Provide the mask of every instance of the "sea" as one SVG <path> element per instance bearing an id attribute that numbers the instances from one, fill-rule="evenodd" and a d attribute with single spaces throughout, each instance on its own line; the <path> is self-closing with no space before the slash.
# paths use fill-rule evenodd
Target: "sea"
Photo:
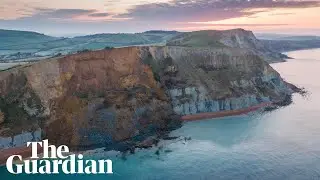
<path id="1" fill-rule="evenodd" d="M 171 136 L 180 138 L 161 141 L 158 146 L 150 149 L 138 150 L 133 154 L 121 155 L 115 152 L 105 152 L 101 150 L 96 150 L 86 154 L 86 158 L 101 159 L 111 159 L 113 163 L 113 175 L 67 175 L 63 174 L 55 175 L 12 175 L 8 173 L 5 166 L 0 167 L 0 180 L 18 179 L 31 180 L 67 180 L 71 179 L 84 180 L 158 180 L 259 180 L 305 180 L 320 179 L 320 49 L 310 49 L 285 53 L 291 58 L 287 62 L 272 64 L 273 68 L 277 70 L 285 80 L 305 89 L 308 93 L 303 96 L 296 93 L 293 97 L 293 104 L 270 112 L 257 112 L 246 115 L 216 119 L 210 119 L 185 123 L 182 128 L 172 132 Z"/>

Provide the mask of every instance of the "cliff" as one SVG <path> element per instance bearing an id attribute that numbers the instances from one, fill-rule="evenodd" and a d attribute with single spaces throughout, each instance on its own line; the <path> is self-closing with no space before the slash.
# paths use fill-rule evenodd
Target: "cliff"
<path id="1" fill-rule="evenodd" d="M 159 87 L 154 79 L 151 68 L 141 62 L 139 48 L 128 48 L 82 53 L 57 59 L 51 59 L 5 71 L 0 73 L 0 108 L 4 115 L 1 136 L 14 137 L 13 139 L 4 138 L 4 142 L 10 142 L 12 146 L 24 145 L 25 141 L 34 137 L 28 135 L 16 140 L 15 135 L 24 132 L 33 132 L 42 128 L 42 137 L 50 139 L 50 143 L 61 144 L 66 144 L 72 147 L 87 147 L 95 145 L 110 144 L 147 134 L 150 132 L 154 133 L 158 130 L 166 129 L 172 119 L 173 112 L 164 91 Z"/>
<path id="2" fill-rule="evenodd" d="M 293 94 L 292 86 L 288 84 L 259 56 L 249 51 L 239 48 L 182 47 L 174 46 L 164 47 L 133 47 L 86 52 L 59 58 L 50 59 L 0 72 L 0 148 L 24 146 L 26 141 L 48 138 L 51 143 L 68 145 L 76 149 L 103 146 L 111 147 L 120 142 L 139 142 L 150 136 L 160 134 L 180 126 L 180 116 L 240 109 L 264 103 L 277 103 L 285 101 Z"/>
<path id="3" fill-rule="evenodd" d="M 157 77 L 160 77 L 160 81 L 166 89 L 169 96 L 175 112 L 181 115 L 186 115 L 207 112 L 215 112 L 225 110 L 239 109 L 259 104 L 265 102 L 281 102 L 285 100 L 285 97 L 293 93 L 292 86 L 286 83 L 274 69 L 266 62 L 258 56 L 250 52 L 240 49 L 220 48 L 222 49 L 182 47 L 151 47 L 143 50 L 148 53 L 148 58 L 153 60 L 151 65 Z"/>
<path id="4" fill-rule="evenodd" d="M 243 29 L 233 29 L 229 30 L 225 30 L 221 31 L 217 30 L 206 30 L 182 33 L 174 37 L 167 42 L 167 46 L 174 46 L 197 47 L 205 47 L 220 48 L 224 47 L 235 48 L 239 48 L 244 49 L 253 53 L 259 56 L 265 60 L 270 63 L 275 62 L 284 61 L 285 56 L 267 46 L 261 41 L 256 38 L 252 31 L 248 31 Z"/>

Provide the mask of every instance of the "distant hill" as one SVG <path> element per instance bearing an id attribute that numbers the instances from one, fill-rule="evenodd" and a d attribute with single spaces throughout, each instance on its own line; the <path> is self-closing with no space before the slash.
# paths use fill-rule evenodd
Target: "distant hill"
<path id="1" fill-rule="evenodd" d="M 127 46 L 138 45 L 162 44 L 166 43 L 167 40 L 172 38 L 173 37 L 179 33 L 175 31 L 147 31 L 147 32 L 131 34 L 124 33 L 114 34 L 98 34 L 85 36 L 81 36 L 73 38 L 72 37 L 72 41 L 82 42 L 81 41 L 87 42 L 84 47 L 88 49 L 94 49 L 98 47 L 102 48 L 106 46 L 117 47 Z"/>
<path id="2" fill-rule="evenodd" d="M 34 32 L 24 31 L 8 30 L 4 30 L 0 29 L 0 49 L 12 49 L 18 46 L 23 46 L 29 44 L 42 43 L 55 40 L 59 38 L 49 36 L 42 34 Z"/>
<path id="3" fill-rule="evenodd" d="M 286 40 L 299 41 L 314 40 L 320 40 L 320 37 L 318 36 L 285 36 L 287 37 L 283 37 L 275 39 L 273 40 Z"/>
<path id="4" fill-rule="evenodd" d="M 149 31 L 141 33 L 136 33 L 132 34 L 126 33 L 111 34 L 111 33 L 89 35 L 85 36 L 79 36 L 72 38 L 60 38 L 48 36 L 34 32 L 23 31 L 1 30 L 0 35 L 0 60 L 5 61 L 39 57 L 60 55 L 74 53 L 80 51 L 102 49 L 106 47 L 122 47 L 127 46 L 150 45 L 164 45 L 168 39 L 170 39 L 180 32 L 175 31 Z"/>
<path id="5" fill-rule="evenodd" d="M 143 33 L 149 34 L 147 33 L 154 34 L 152 33 L 161 34 L 176 34 L 181 32 L 175 31 L 171 31 L 157 30 L 149 30 L 151 31 L 146 31 Z"/>
<path id="6" fill-rule="evenodd" d="M 320 48 L 320 39 L 309 39 L 304 40 L 293 39 L 289 40 L 262 40 L 262 43 L 268 48 L 278 52 L 282 52 L 298 50 L 316 48 Z"/>
<path id="7" fill-rule="evenodd" d="M 275 34 L 257 34 L 258 37 L 265 46 L 274 51 L 281 52 L 291 51 L 298 50 L 314 48 L 320 48 L 320 36 L 296 35 Z"/>
<path id="8" fill-rule="evenodd" d="M 185 46 L 194 47 L 229 48 L 240 48 L 249 50 L 259 55 L 268 61 L 273 62 L 281 60 L 287 57 L 279 53 L 287 51 L 320 47 L 320 38 L 317 36 L 294 36 L 271 34 L 264 35 L 258 34 L 258 38 L 250 31 L 239 29 L 219 31 L 214 30 L 187 32 L 153 30 L 140 33 L 121 33 L 115 34 L 107 33 L 90 35 L 73 37 L 74 38 L 55 37 L 49 36 L 35 32 L 8 30 L 0 30 L 0 61 L 37 60 L 40 58 L 71 54 L 80 51 L 94 50 L 115 47 L 151 45 Z"/>
<path id="9" fill-rule="evenodd" d="M 320 36 L 299 36 L 289 35 L 291 36 L 285 35 L 280 35 L 274 34 L 276 35 L 268 34 L 266 35 L 260 34 L 261 41 L 265 46 L 274 51 L 281 52 L 292 51 L 304 49 L 319 48 L 320 48 Z"/>
<path id="10" fill-rule="evenodd" d="M 297 35 L 291 34 L 293 35 L 283 34 L 278 34 L 262 33 L 255 33 L 256 37 L 261 40 L 294 40 L 298 41 L 311 40 L 320 40 L 320 36 L 304 35 Z"/>
<path id="11" fill-rule="evenodd" d="M 4 30 L 0 30 L 0 50 L 28 50 L 32 49 L 41 50 L 47 50 L 51 49 L 56 48 L 66 47 L 66 49 L 72 49 L 76 50 L 87 49 L 92 49 L 103 48 L 107 46 L 116 47 L 136 45 L 146 44 L 150 44 L 165 43 L 165 41 L 171 38 L 179 32 L 173 31 L 148 31 L 143 33 L 127 34 L 123 33 L 115 34 L 98 34 L 83 36 L 79 36 L 72 38 L 59 38 L 48 36 L 34 32 L 22 31 Z"/>

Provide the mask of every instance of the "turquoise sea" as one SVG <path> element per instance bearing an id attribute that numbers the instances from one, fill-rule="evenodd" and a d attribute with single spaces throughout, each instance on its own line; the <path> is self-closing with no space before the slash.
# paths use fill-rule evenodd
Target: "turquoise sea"
<path id="1" fill-rule="evenodd" d="M 303 180 L 320 179 L 320 53 L 320 49 L 313 49 L 286 53 L 291 57 L 295 57 L 287 62 L 271 65 L 288 81 L 306 89 L 309 93 L 304 97 L 298 94 L 294 96 L 292 105 L 267 113 L 253 113 L 249 115 L 186 123 L 182 128 L 172 132 L 172 136 L 181 136 L 180 139 L 164 141 L 156 148 L 138 151 L 134 154 L 124 157 L 113 155 L 116 153 L 97 151 L 89 154 L 92 158 L 103 159 L 109 158 L 113 160 L 113 175 L 77 175 L 73 176 L 63 175 L 46 176 L 42 175 L 10 175 L 4 166 L 0 168 L 0 179 L 6 180 L 17 179 L 32 180 L 71 179 L 75 178 L 80 180 L 84 179 L 93 180 L 99 179 L 148 180 L 178 180 L 219 179 L 286 180 Z"/>

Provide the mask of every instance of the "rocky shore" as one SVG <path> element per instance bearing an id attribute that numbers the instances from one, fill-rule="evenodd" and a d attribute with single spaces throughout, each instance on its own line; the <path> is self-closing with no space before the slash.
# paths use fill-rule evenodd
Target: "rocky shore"
<path id="1" fill-rule="evenodd" d="M 182 120 L 185 121 L 192 121 L 206 119 L 220 118 L 221 117 L 234 116 L 246 114 L 250 112 L 256 111 L 260 109 L 268 107 L 272 105 L 271 103 L 262 103 L 257 105 L 248 107 L 248 108 L 233 110 L 228 110 L 216 112 L 202 113 L 191 115 L 182 116 Z"/>

